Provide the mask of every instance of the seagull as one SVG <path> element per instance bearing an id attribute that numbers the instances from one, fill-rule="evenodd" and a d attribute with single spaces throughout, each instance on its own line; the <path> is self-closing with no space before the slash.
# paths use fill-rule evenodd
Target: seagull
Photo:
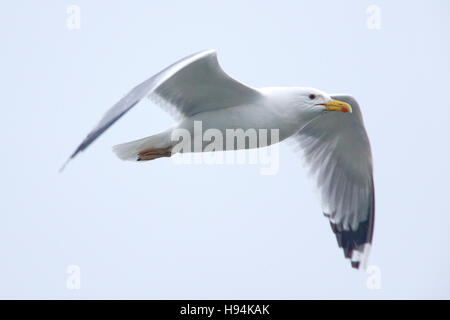
<path id="1" fill-rule="evenodd" d="M 349 95 L 330 95 L 317 89 L 304 87 L 279 87 L 253 88 L 237 81 L 225 73 L 219 65 L 216 50 L 206 50 L 185 57 L 138 85 L 108 110 L 100 121 L 75 150 L 61 169 L 72 159 L 82 152 L 120 118 L 146 97 L 170 112 L 179 122 L 173 127 L 158 134 L 134 141 L 114 146 L 113 150 L 120 159 L 134 161 L 146 161 L 171 156 L 177 152 L 171 135 L 177 130 L 186 130 L 194 135 L 194 122 L 201 121 L 205 129 L 214 128 L 222 132 L 229 128 L 278 129 L 279 141 L 269 141 L 268 145 L 288 139 L 296 141 L 304 156 L 304 161 L 315 179 L 320 194 L 324 216 L 328 218 L 339 245 L 343 250 L 345 258 L 349 259 L 354 269 L 365 268 L 373 237 L 375 208 L 372 155 L 360 108 L 355 98 Z M 263 145 L 246 145 L 242 148 L 256 148 Z M 239 149 L 233 144 L 232 150 Z"/>

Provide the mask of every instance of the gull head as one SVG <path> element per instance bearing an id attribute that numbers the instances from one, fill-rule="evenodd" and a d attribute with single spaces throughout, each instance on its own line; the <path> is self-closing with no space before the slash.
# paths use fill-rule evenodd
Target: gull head
<path id="1" fill-rule="evenodd" d="M 312 88 L 298 88 L 296 94 L 296 101 L 298 105 L 302 110 L 314 113 L 318 113 L 332 111 L 337 111 L 345 113 L 352 113 L 352 109 L 350 105 L 345 102 L 332 99 L 329 95 L 322 91 Z"/>

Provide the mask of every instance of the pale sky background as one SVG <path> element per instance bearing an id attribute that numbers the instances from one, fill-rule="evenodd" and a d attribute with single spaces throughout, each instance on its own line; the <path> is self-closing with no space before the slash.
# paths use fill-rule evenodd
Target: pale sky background
<path id="1" fill-rule="evenodd" d="M 88 1 L 12 1 L 3 4 L 0 12 L 2 112 L 1 118 L 0 251 L 0 298 L 139 298 L 162 299 L 219 298 L 250 299 L 343 298 L 450 298 L 450 156 L 449 145 L 450 3 L 446 1 Z M 280 148 L 280 170 L 276 176 L 262 176 L 255 165 L 231 166 L 175 166 L 168 158 L 141 164 L 118 161 L 110 148 L 115 144 L 147 136 L 170 126 L 174 120 L 146 99 L 68 166 L 64 174 L 57 174 L 60 166 L 107 109 L 133 87 L 173 62 L 198 50 L 217 48 L 220 63 L 230 75 L 252 86 L 312 86 L 330 93 L 351 93 L 359 100 L 373 148 L 376 194 L 376 219 L 374 241 L 369 264 L 378 266 L 381 272 L 381 290 L 367 289 L 368 273 L 353 271 L 338 246 L 327 220 L 322 216 L 320 204 L 298 156 L 284 143 Z M 67 7 L 73 3 L 81 7 L 81 30 L 70 30 L 66 27 Z M 374 3 L 381 8 L 381 30 L 368 30 L 366 8 Z M 74 265 L 81 267 L 81 290 L 66 289 L 67 266 Z"/>

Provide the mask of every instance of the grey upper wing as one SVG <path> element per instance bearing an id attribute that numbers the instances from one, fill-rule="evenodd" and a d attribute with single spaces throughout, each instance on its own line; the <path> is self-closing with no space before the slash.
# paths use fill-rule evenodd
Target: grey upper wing
<path id="1" fill-rule="evenodd" d="M 189 116 L 202 111 L 241 104 L 259 98 L 259 92 L 238 82 L 227 75 L 219 66 L 215 50 L 207 50 L 189 56 L 176 62 L 159 73 L 133 88 L 129 93 L 109 109 L 97 125 L 87 136 L 75 150 L 66 163 L 72 159 L 80 152 L 84 150 L 115 122 L 146 96 L 164 104 L 169 105 L 180 115 Z"/>
<path id="2" fill-rule="evenodd" d="M 352 96 L 336 95 L 332 98 L 349 103 L 353 109 L 353 113 L 328 112 L 309 123 L 296 134 L 295 138 L 299 143 L 311 172 L 316 177 L 321 196 L 324 214 L 329 218 L 332 229 L 336 236 L 339 246 L 343 248 L 345 257 L 351 259 L 353 268 L 359 268 L 360 264 L 365 257 L 372 241 L 374 224 L 375 208 L 375 200 L 371 150 L 369 140 L 363 122 L 359 105 Z"/>
<path id="3" fill-rule="evenodd" d="M 211 110 L 240 105 L 253 102 L 262 96 L 260 92 L 237 81 L 226 74 L 219 65 L 215 51 L 207 51 L 201 59 L 197 59 L 184 67 L 182 71 L 174 73 L 149 94 L 150 99 L 163 107 L 169 107 L 169 111 L 174 115 L 191 116 L 202 111 Z"/>

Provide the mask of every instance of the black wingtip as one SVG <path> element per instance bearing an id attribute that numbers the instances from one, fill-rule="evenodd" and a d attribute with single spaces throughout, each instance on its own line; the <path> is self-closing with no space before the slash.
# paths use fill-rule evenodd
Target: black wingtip
<path id="1" fill-rule="evenodd" d="M 66 167 L 69 162 L 81 151 L 80 147 L 78 147 L 64 163 L 58 171 L 58 173 L 62 173 L 62 172 Z"/>
<path id="2" fill-rule="evenodd" d="M 373 224 L 370 218 L 369 219 L 359 224 L 357 230 L 348 229 L 350 230 L 345 230 L 342 224 L 337 224 L 330 221 L 330 225 L 332 230 L 335 234 L 337 241 L 339 247 L 343 249 L 344 256 L 348 259 L 352 259 L 355 253 L 363 253 L 365 246 L 371 243 L 373 230 Z M 361 261 L 351 261 L 351 266 L 356 269 L 359 269 L 361 266 Z"/>
<path id="3" fill-rule="evenodd" d="M 68 163 L 69 163 L 72 158 L 71 157 L 65 161 L 63 165 L 62 165 L 58 171 L 58 173 L 62 173 L 66 167 Z"/>

